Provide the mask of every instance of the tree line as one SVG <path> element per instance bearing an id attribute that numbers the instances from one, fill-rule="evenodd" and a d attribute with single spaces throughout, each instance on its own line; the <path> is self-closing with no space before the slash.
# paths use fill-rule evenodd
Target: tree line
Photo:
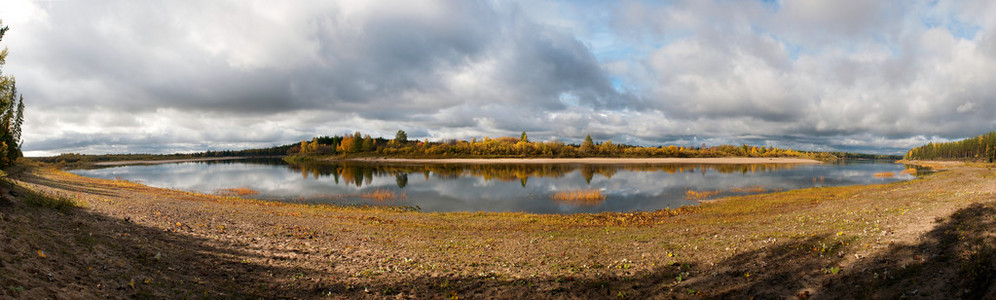
<path id="1" fill-rule="evenodd" d="M 519 157 L 568 158 L 593 157 L 783 157 L 799 157 L 833 161 L 838 156 L 825 152 L 809 152 L 763 146 L 743 145 L 739 146 L 725 145 L 710 147 L 689 147 L 672 145 L 651 147 L 616 144 L 611 141 L 597 142 L 588 135 L 580 145 L 568 144 L 557 141 L 530 141 L 525 131 L 520 137 L 474 138 L 468 141 L 451 139 L 441 141 L 409 140 L 404 130 L 399 130 L 394 139 L 376 138 L 358 132 L 341 136 L 325 136 L 302 141 L 288 150 L 287 155 L 331 155 L 354 156 L 379 156 L 417 158 L 459 157 L 476 158 Z"/>
<path id="2" fill-rule="evenodd" d="M 3 74 L 2 67 L 5 63 L 8 52 L 7 48 L 3 48 L 0 52 L 0 168 L 7 168 L 11 166 L 22 156 L 21 147 L 21 128 L 24 118 L 24 110 L 23 95 L 17 92 L 15 77 Z M 9 28 L 5 26 L 0 21 L 0 41 Z"/>
<path id="3" fill-rule="evenodd" d="M 961 160 L 980 161 L 992 163 L 996 161 L 996 131 L 959 141 L 943 143 L 932 143 L 911 149 L 905 154 L 904 158 L 911 160 Z"/>

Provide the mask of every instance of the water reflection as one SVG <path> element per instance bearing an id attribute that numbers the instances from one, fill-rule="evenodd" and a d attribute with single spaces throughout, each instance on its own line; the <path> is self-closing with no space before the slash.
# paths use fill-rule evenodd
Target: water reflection
<path id="1" fill-rule="evenodd" d="M 809 187 L 891 182 L 913 178 L 902 165 L 872 162 L 813 165 L 790 165 L 768 164 L 744 165 L 597 165 L 575 164 L 382 164 L 351 162 L 292 165 L 273 159 L 224 161 L 117 167 L 93 170 L 77 170 L 73 172 L 81 175 L 108 179 L 121 178 L 155 186 L 208 193 L 244 188 L 257 193 L 254 198 L 310 203 L 419 206 L 423 211 L 522 211 L 540 213 L 568 213 L 614 211 L 653 210 L 694 204 L 701 200 L 733 195 L 745 195 Z M 874 175 L 883 172 L 891 172 L 897 175 L 888 178 Z"/>
<path id="2" fill-rule="evenodd" d="M 394 176 L 399 188 L 406 188 L 409 174 L 422 175 L 427 181 L 430 177 L 442 180 L 454 180 L 464 177 L 477 177 L 485 181 L 518 182 L 525 188 L 530 178 L 562 178 L 572 173 L 578 173 L 583 177 L 586 184 L 590 184 L 595 175 L 610 179 L 618 172 L 661 172 L 669 174 L 680 174 L 688 172 L 706 174 L 709 170 L 724 174 L 738 173 L 743 174 L 780 170 L 781 169 L 789 170 L 799 165 L 777 164 L 761 164 L 739 165 L 726 164 L 706 165 L 673 164 L 667 165 L 652 165 L 648 164 L 632 165 L 550 164 L 394 164 L 351 162 L 332 162 L 319 164 L 296 164 L 288 165 L 291 169 L 300 173 L 303 179 L 330 177 L 338 184 L 354 185 L 361 188 L 364 184 L 370 185 L 374 177 Z"/>

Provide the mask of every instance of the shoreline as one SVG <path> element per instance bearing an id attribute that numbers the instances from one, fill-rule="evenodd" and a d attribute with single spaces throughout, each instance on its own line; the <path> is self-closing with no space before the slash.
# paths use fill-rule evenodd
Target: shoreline
<path id="1" fill-rule="evenodd" d="M 786 158 L 782 157 L 772 158 L 737 157 L 722 157 L 718 158 L 520 158 L 468 159 L 461 158 L 447 159 L 418 159 L 396 158 L 355 158 L 346 160 L 361 162 L 386 163 L 446 164 L 821 164 L 822 162 L 816 160 L 796 158 Z"/>
<path id="2" fill-rule="evenodd" d="M 124 297 L 183 298 L 204 297 L 230 298 L 401 297 L 424 298 L 463 296 L 530 298 L 549 296 L 552 290 L 562 291 L 564 297 L 597 298 L 621 292 L 638 299 L 659 296 L 688 297 L 688 290 L 701 291 L 704 297 L 748 298 L 806 293 L 830 297 L 862 298 L 877 295 L 895 298 L 914 288 L 926 295 L 953 294 L 943 284 L 925 286 L 921 282 L 976 282 L 960 273 L 964 265 L 987 267 L 994 241 L 983 239 L 996 228 L 989 220 L 996 206 L 990 195 L 996 192 L 991 170 L 978 167 L 959 167 L 909 182 L 807 189 L 791 192 L 733 197 L 693 208 L 648 212 L 551 215 L 505 212 L 412 213 L 390 209 L 283 203 L 161 189 L 132 182 L 90 178 L 44 167 L 31 169 L 14 179 L 16 193 L 5 193 L 0 222 L 9 234 L 3 249 L 15 258 L 0 267 L 7 276 L 0 298 L 39 298 L 65 296 L 76 298 Z M 879 286 L 881 270 L 897 269 L 903 262 L 914 268 L 896 274 L 896 285 Z M 931 257 L 932 252 L 969 257 L 954 261 Z M 968 287 L 976 289 L 992 286 L 979 284 Z M 379 268 L 396 271 L 371 273 Z M 110 262 L 114 268 L 97 268 Z M 673 274 L 687 280 L 670 280 Z"/>
<path id="3" fill-rule="evenodd" d="M 141 165 L 162 164 L 169 163 L 192 162 L 208 161 L 227 160 L 240 160 L 254 158 L 256 157 L 215 157 L 213 158 L 201 158 L 179 159 L 157 160 L 137 160 L 119 161 L 99 162 L 93 163 L 93 165 L 102 166 L 136 165 Z"/>

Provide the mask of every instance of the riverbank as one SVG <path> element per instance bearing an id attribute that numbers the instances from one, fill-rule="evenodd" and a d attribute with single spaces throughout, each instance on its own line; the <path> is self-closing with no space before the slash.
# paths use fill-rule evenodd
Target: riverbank
<path id="1" fill-rule="evenodd" d="M 93 165 L 100 166 L 109 166 L 132 165 L 166 164 L 167 163 L 196 162 L 227 160 L 239 160 L 260 158 L 262 157 L 246 157 L 223 157 L 201 158 L 175 159 L 151 160 L 137 160 L 115 161 L 99 162 L 93 163 Z"/>
<path id="2" fill-rule="evenodd" d="M 956 167 L 911 181 L 879 185 L 805 189 L 771 194 L 737 197 L 693 207 L 655 212 L 564 215 L 538 215 L 518 213 L 422 213 L 395 209 L 298 205 L 190 193 L 149 187 L 130 182 L 87 178 L 40 166 L 15 177 L 14 194 L 3 192 L 4 204 L 0 205 L 0 286 L 0 297 L 29 298 L 135 298 L 318 298 L 326 296 L 355 298 L 436 297 L 522 298 L 529 297 L 633 298 L 666 297 L 783 298 L 803 294 L 845 298 L 954 297 L 986 298 L 996 296 L 988 271 L 993 268 L 996 243 L 990 233 L 996 230 L 991 218 L 996 211 L 996 172 L 986 168 Z"/>
<path id="3" fill-rule="evenodd" d="M 426 164 L 820 164 L 820 161 L 808 159 L 778 157 L 774 158 L 741 157 L 722 157 L 718 158 L 505 158 L 483 159 L 464 159 L 460 158 L 448 159 L 416 159 L 394 158 L 353 158 L 347 160 L 376 163 L 403 163 Z"/>

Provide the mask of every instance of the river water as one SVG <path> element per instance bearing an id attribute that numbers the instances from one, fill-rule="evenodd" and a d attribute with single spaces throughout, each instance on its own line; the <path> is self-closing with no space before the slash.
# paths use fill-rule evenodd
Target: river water
<path id="1" fill-rule="evenodd" d="M 253 198 L 290 202 L 347 205 L 387 205 L 406 206 L 429 212 L 472 211 L 503 212 L 507 211 L 551 214 L 646 211 L 697 204 L 701 201 L 725 196 L 755 194 L 814 187 L 884 183 L 912 179 L 903 165 L 886 162 L 853 161 L 844 163 L 791 165 L 779 164 L 712 165 L 688 164 L 642 165 L 530 164 L 397 164 L 345 162 L 303 165 L 290 165 L 277 158 L 223 161 L 174 163 L 153 165 L 130 165 L 98 169 L 70 171 L 83 176 L 134 181 L 151 186 L 214 194 L 238 194 Z"/>

